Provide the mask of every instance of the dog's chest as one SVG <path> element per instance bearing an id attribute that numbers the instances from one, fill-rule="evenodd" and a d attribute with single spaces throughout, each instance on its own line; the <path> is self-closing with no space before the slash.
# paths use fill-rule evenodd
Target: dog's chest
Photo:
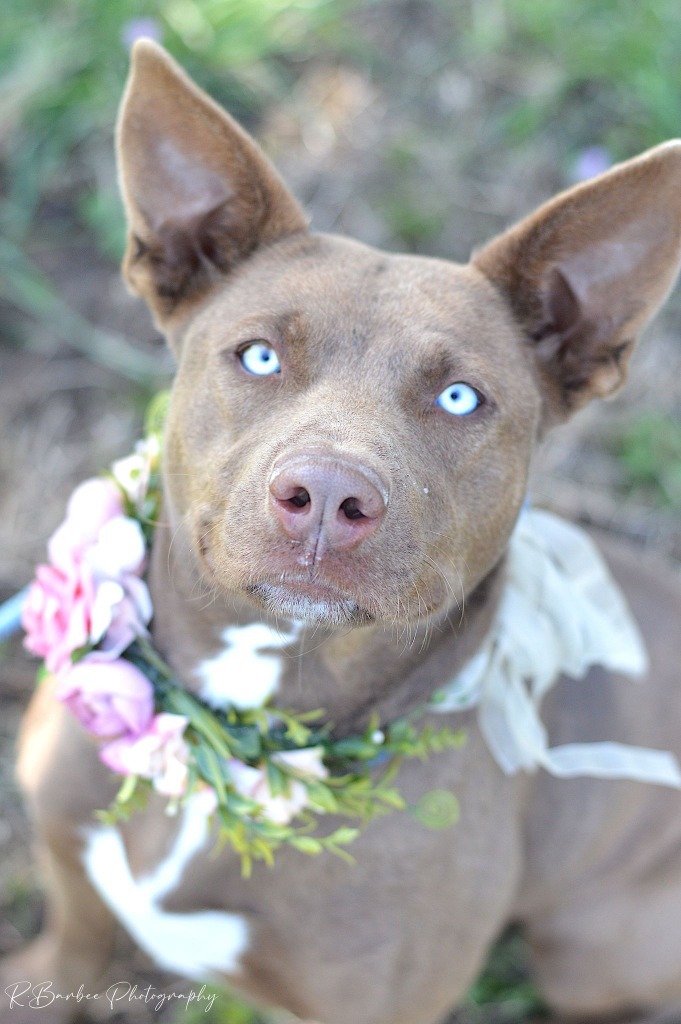
<path id="1" fill-rule="evenodd" d="M 90 880 L 108 906 L 138 944 L 162 967 L 189 977 L 209 980 L 219 974 L 239 974 L 239 957 L 249 945 L 248 927 L 243 916 L 216 910 L 174 914 L 163 909 L 163 900 L 178 890 L 189 863 L 203 851 L 208 839 L 206 803 L 199 794 L 188 802 L 176 834 L 164 856 L 136 877 L 131 867 L 122 835 L 117 829 L 109 827 L 89 830 L 83 861 Z M 220 709 L 230 704 L 243 708 L 262 705 L 277 689 L 284 669 L 283 649 L 295 641 L 301 629 L 296 623 L 287 631 L 272 628 L 262 622 L 242 626 L 229 626 L 223 634 L 224 649 L 199 661 L 194 672 L 200 698 Z M 141 818 L 138 827 L 145 828 Z"/>
<path id="2" fill-rule="evenodd" d="M 276 629 L 264 623 L 255 622 L 244 626 L 229 626 L 222 632 L 221 641 L 224 646 L 219 652 L 198 661 L 193 673 L 199 687 L 199 696 L 214 707 L 222 709 L 231 704 L 241 709 L 261 706 L 276 692 L 282 677 L 284 666 L 284 650 L 295 642 L 302 629 L 302 624 L 294 623 L 287 631 L 283 628 Z"/>

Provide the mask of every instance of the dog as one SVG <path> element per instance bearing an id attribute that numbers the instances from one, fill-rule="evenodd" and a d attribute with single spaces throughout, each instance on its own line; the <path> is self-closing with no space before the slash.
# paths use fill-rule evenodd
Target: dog
<path id="1" fill-rule="evenodd" d="M 562 194 L 481 249 L 466 267 L 436 259 L 382 253 L 346 238 L 311 233 L 304 213 L 254 141 L 154 43 L 138 41 L 117 129 L 120 178 L 129 227 L 124 274 L 131 289 L 144 298 L 178 361 L 164 441 L 163 523 L 155 538 L 148 580 L 155 604 L 154 643 L 189 690 L 202 694 L 233 677 L 244 687 L 273 687 L 276 703 L 302 711 L 322 708 L 341 736 L 413 711 L 479 656 L 505 598 L 509 545 L 525 501 L 530 460 L 540 438 L 591 399 L 609 396 L 623 383 L 634 340 L 672 288 L 681 257 L 681 141 L 664 144 Z M 399 787 L 411 804 L 435 788 L 456 792 L 462 813 L 455 827 L 431 831 L 401 812 L 375 819 L 351 847 L 355 863 L 281 848 L 272 869 L 257 863 L 249 880 L 229 849 L 216 853 L 194 808 L 169 818 L 160 799 L 117 827 L 96 824 L 93 813 L 110 802 L 117 783 L 97 757 L 97 746 L 44 685 L 32 700 L 20 738 L 19 771 L 45 867 L 48 906 L 43 934 L 4 966 L 2 1024 L 36 1019 L 36 1010 L 7 995 L 20 978 L 65 993 L 96 990 L 119 922 L 164 969 L 223 982 L 259 1004 L 283 1008 L 304 1021 L 326 1024 L 434 1024 L 458 1004 L 481 969 L 493 941 L 511 921 L 526 934 L 536 979 L 555 1020 L 681 1021 L 681 797 L 675 788 L 638 781 L 556 777 L 545 770 L 503 773 L 471 707 L 432 716 L 466 727 L 466 745 L 400 766 Z M 552 742 L 614 740 L 681 754 L 681 586 L 672 571 L 606 538 L 606 558 L 645 638 L 650 667 L 644 687 L 594 666 L 584 681 L 560 679 L 543 700 L 542 715 Z M 61 999 L 50 1006 L 50 1024 L 68 1024 L 76 1004 Z"/>

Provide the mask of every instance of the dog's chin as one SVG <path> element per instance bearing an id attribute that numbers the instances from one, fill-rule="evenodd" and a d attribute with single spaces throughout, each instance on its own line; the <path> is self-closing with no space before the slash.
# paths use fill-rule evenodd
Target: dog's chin
<path id="1" fill-rule="evenodd" d="M 328 587 L 310 583 L 293 583 L 285 582 L 277 583 L 262 582 L 248 586 L 247 591 L 249 598 L 277 617 L 296 619 L 320 626 L 335 627 L 355 627 L 369 624 L 374 620 L 370 612 L 362 607 L 354 600 Z"/>

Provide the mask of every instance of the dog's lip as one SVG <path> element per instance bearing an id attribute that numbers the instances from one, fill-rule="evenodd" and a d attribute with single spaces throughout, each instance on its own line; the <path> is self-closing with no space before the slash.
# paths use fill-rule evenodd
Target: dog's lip
<path id="1" fill-rule="evenodd" d="M 272 611 L 277 611 L 305 620 L 335 624 L 363 624 L 373 621 L 374 616 L 359 604 L 356 597 L 349 592 L 323 580 L 318 580 L 308 576 L 287 574 L 275 578 L 269 577 L 252 584 L 247 589 L 251 595 L 261 601 Z"/>
<path id="2" fill-rule="evenodd" d="M 264 579 L 260 582 L 272 588 L 292 591 L 308 597 L 347 602 L 357 602 L 351 593 L 338 587 L 324 580 L 301 574 L 287 574 L 276 578 Z"/>

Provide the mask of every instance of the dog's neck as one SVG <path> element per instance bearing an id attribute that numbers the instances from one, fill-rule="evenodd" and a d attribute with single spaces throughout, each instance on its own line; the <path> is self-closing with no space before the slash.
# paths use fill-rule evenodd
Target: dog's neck
<path id="1" fill-rule="evenodd" d="M 228 645 L 224 636 L 231 627 L 247 627 L 259 623 L 271 628 L 274 642 L 262 646 L 266 658 L 279 657 L 281 669 L 273 703 L 301 712 L 322 708 L 339 735 L 363 729 L 373 714 L 384 724 L 423 705 L 436 690 L 455 676 L 476 652 L 489 631 L 503 587 L 503 558 L 465 600 L 463 610 L 458 602 L 423 623 L 396 623 L 391 629 L 374 624 L 352 629 L 330 628 L 273 617 L 239 597 L 212 593 L 200 572 L 195 555 L 182 531 L 159 528 L 154 543 L 150 571 L 150 586 L 154 603 L 154 642 L 189 690 L 201 693 L 201 667 L 220 656 Z M 256 668 L 244 666 L 245 676 Z"/>

